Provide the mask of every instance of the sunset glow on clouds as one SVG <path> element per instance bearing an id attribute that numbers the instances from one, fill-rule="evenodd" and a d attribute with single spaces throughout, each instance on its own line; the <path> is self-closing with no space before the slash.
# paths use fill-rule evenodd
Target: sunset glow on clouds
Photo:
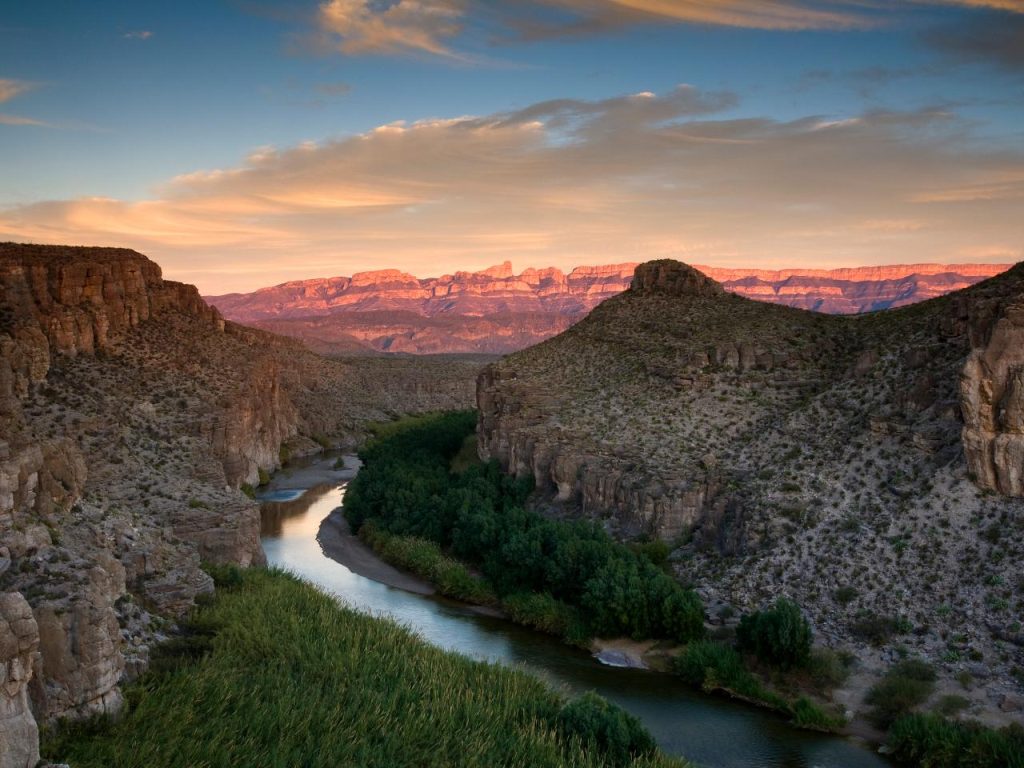
<path id="1" fill-rule="evenodd" d="M 386 125 L 363 135 L 276 151 L 265 149 L 240 167 L 186 175 L 167 182 L 161 199 L 142 202 L 88 199 L 21 206 L 0 214 L 0 232 L 21 239 L 51 242 L 99 242 L 132 246 L 171 259 L 185 278 L 209 286 L 228 260 L 239 272 L 228 288 L 251 285 L 269 270 L 282 277 L 390 266 L 420 273 L 513 259 L 517 263 L 569 265 L 668 256 L 721 265 L 831 266 L 899 261 L 969 261 L 975 253 L 1010 261 L 1019 255 L 1024 187 L 1024 153 L 989 152 L 965 143 L 960 123 L 946 112 L 870 113 L 838 123 L 809 117 L 784 123 L 760 118 L 718 119 L 708 113 L 732 102 L 729 94 L 704 94 L 685 86 L 666 94 L 625 96 L 597 102 L 565 100 L 487 116 Z M 281 254 L 300 254 L 302 259 L 282 271 Z"/>
<path id="2" fill-rule="evenodd" d="M 609 263 L 667 257 L 720 266 L 824 267 L 890 263 L 1019 260 L 1024 246 L 1024 143 L 1019 129 L 1021 77 L 1011 52 L 973 54 L 971 25 L 995 24 L 1012 31 L 1024 8 L 1013 0 L 955 0 L 894 4 L 739 0 L 549 0 L 497 6 L 461 0 L 333 1 L 305 4 L 289 43 L 281 43 L 278 17 L 250 22 L 278 35 L 278 60 L 256 45 L 249 56 L 199 59 L 189 78 L 162 64 L 181 41 L 169 19 L 142 17 L 111 22 L 111 37 L 128 46 L 108 71 L 133 86 L 135 69 L 145 68 L 131 99 L 86 79 L 63 87 L 58 72 L 17 70 L 0 54 L 0 111 L 24 99 L 32 117 L 0 114 L 10 153 L 0 143 L 0 160 L 15 171 L 0 183 L 0 239 L 130 246 L 162 262 L 168 277 L 196 283 L 208 294 L 247 289 L 294 279 L 393 267 L 426 276 L 513 260 L 515 267 Z M 700 42 L 718 28 L 739 28 L 794 56 L 745 60 L 743 37 L 731 57 L 724 54 L 733 37 Z M 822 69 L 819 52 L 838 51 L 836 37 L 816 38 L 818 28 L 851 41 L 845 69 Z M 38 123 L 77 119 L 76 106 L 101 127 L 85 137 L 71 129 L 38 129 Z M 937 20 L 919 30 L 878 31 L 921 10 Z M 702 31 L 688 49 L 669 36 L 696 23 Z M 697 86 L 666 82 L 666 69 L 702 76 Z M 610 62 L 605 73 L 635 87 L 605 86 L 591 75 Z M 294 41 L 315 41 L 316 57 L 296 54 Z M 277 67 L 290 71 L 284 86 L 266 88 Z M 174 77 L 156 100 L 151 82 Z M 29 181 L 48 191 L 26 194 Z"/>

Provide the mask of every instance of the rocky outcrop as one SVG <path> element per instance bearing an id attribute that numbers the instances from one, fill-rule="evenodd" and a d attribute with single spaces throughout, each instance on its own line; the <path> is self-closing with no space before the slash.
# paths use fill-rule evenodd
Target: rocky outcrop
<path id="1" fill-rule="evenodd" d="M 516 373 L 500 371 L 492 367 L 483 372 L 478 381 L 478 448 L 483 459 L 497 459 L 506 471 L 517 477 L 532 477 L 538 494 L 557 503 L 571 505 L 584 515 L 613 516 L 617 532 L 627 536 L 650 533 L 669 539 L 675 538 L 701 520 L 714 501 L 719 490 L 717 464 L 709 457 L 700 476 L 687 477 L 659 474 L 633 460 L 600 452 L 585 452 L 571 441 L 561 440 L 558 431 L 545 428 L 543 413 L 553 402 L 536 391 L 524 392 L 527 385 L 516 385 Z M 529 411 L 522 408 L 523 402 L 529 403 Z"/>
<path id="2" fill-rule="evenodd" d="M 961 374 L 960 391 L 964 423 L 962 437 L 968 465 L 978 484 L 985 489 L 1012 496 L 1024 496 L 1024 297 L 1013 295 L 986 302 L 981 307 L 971 307 L 971 335 L 973 348 Z"/>
<path id="3" fill-rule="evenodd" d="M 506 353 L 530 346 L 565 330 L 603 301 L 630 288 L 636 263 L 576 268 L 567 273 L 554 268 L 528 269 L 516 275 L 509 261 L 481 272 L 461 272 L 436 278 L 421 279 L 397 270 L 383 270 L 342 277 L 291 282 L 249 293 L 217 296 L 208 299 L 231 319 L 304 340 L 312 349 L 328 354 L 346 355 L 378 352 L 424 354 L 447 353 Z M 1007 265 L 953 265 L 921 264 L 829 270 L 767 270 L 696 267 L 727 290 L 749 298 L 829 313 L 850 314 L 905 305 L 964 288 L 1007 269 Z"/>
<path id="4" fill-rule="evenodd" d="M 30 707 L 28 689 L 38 659 L 39 637 L 38 628 L 30 606 L 19 593 L 0 593 L 0 768 L 34 768 L 39 759 L 38 727 Z"/>

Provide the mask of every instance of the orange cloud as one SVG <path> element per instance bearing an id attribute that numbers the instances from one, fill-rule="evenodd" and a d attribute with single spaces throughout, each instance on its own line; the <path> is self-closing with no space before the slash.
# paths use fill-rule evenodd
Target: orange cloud
<path id="1" fill-rule="evenodd" d="M 459 34 L 465 4 L 460 0 L 401 0 L 385 6 L 366 0 L 328 0 L 319 6 L 319 22 L 321 30 L 328 36 L 329 44 L 347 54 L 417 52 L 445 56 L 455 56 L 444 41 Z"/>
<path id="2" fill-rule="evenodd" d="M 985 149 L 970 136 L 970 126 L 946 112 L 870 112 L 845 120 L 824 120 L 816 115 L 784 123 L 766 118 L 720 119 L 716 113 L 736 103 L 731 94 L 707 93 L 685 86 L 661 95 L 643 93 L 595 101 L 559 99 L 491 115 L 385 125 L 361 135 L 281 149 L 261 148 L 237 167 L 185 174 L 166 182 L 155 199 L 135 202 L 93 198 L 38 203 L 0 210 L 0 239 L 137 247 L 160 261 L 169 277 L 195 282 L 208 293 L 244 290 L 298 278 L 394 267 L 419 275 L 482 267 L 511 258 L 519 265 L 569 267 L 581 263 L 611 263 L 669 256 L 720 266 L 817 267 L 916 261 L 958 261 L 982 250 L 1020 254 L 1024 225 L 1020 215 L 1024 151 Z"/>

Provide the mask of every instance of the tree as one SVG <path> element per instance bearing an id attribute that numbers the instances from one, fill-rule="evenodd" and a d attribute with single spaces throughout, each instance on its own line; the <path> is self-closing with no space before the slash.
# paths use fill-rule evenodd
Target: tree
<path id="1" fill-rule="evenodd" d="M 779 598 L 772 607 L 743 617 L 737 631 L 737 638 L 741 649 L 753 653 L 760 661 L 785 669 L 806 666 L 810 656 L 812 633 L 810 626 L 795 603 L 785 598 Z"/>

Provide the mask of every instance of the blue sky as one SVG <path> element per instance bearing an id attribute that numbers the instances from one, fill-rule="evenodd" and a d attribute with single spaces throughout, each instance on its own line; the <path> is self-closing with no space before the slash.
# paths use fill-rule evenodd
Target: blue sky
<path id="1" fill-rule="evenodd" d="M 779 14 L 766 19 L 751 0 L 544 0 L 510 3 L 434 0 L 298 2 L 93 2 L 7 3 L 0 24 L 0 237 L 131 245 L 161 261 L 169 275 L 197 282 L 208 291 L 392 265 L 421 274 L 512 259 L 516 266 L 604 262 L 670 254 L 730 266 L 819 264 L 1018 259 L 1024 236 L 1012 208 L 1024 204 L 1024 60 L 1024 1 L 778 2 Z M 681 130 L 701 132 L 701 141 L 763 142 L 767 149 L 744 163 L 772 162 L 745 177 L 743 164 L 715 174 L 724 163 L 668 144 L 661 162 L 629 138 L 643 116 L 636 98 L 619 115 L 619 99 L 642 93 L 661 103 L 681 84 L 716 100 L 714 111 L 684 109 L 643 128 L 646 142 L 676 141 Z M 891 151 L 909 185 L 887 191 L 912 208 L 883 219 L 867 202 L 882 167 L 863 173 L 864 157 L 882 158 Z M 551 100 L 573 100 L 572 115 L 543 113 L 539 126 L 522 126 L 512 136 L 496 117 Z M 848 160 L 810 179 L 806 120 L 837 133 L 818 153 Z M 775 212 L 755 218 L 767 244 L 757 249 L 757 231 L 729 237 L 745 199 L 754 194 Z M 447 174 L 456 164 L 501 183 L 467 189 L 464 177 Z M 615 140 L 602 145 L 583 122 L 623 131 L 621 158 Z M 771 171 L 799 184 L 790 197 L 772 198 Z M 381 152 L 417 152 L 409 177 Z M 838 211 L 856 209 L 869 234 L 842 248 L 859 224 Z M 861 198 L 832 199 L 831 185 L 863 186 Z M 401 148 L 384 149 L 398 138 L 374 130 L 404 120 Z M 294 149 L 304 144 L 324 162 L 297 162 Z M 280 261 L 299 252 L 309 255 L 282 271 Z M 657 190 L 693 188 L 667 201 Z M 209 170 L 199 183 L 179 176 Z M 548 176 L 535 171 L 541 159 L 551 167 Z"/>

